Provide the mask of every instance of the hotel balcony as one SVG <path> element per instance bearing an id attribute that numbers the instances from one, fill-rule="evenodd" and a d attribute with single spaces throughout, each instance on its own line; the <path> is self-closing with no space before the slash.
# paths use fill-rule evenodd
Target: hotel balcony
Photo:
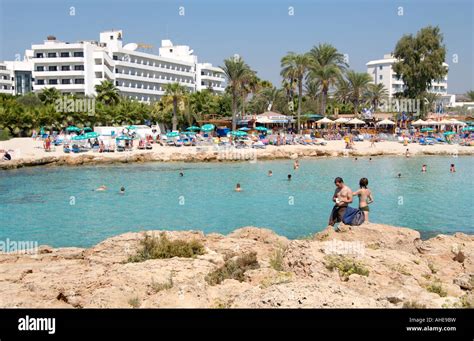
<path id="1" fill-rule="evenodd" d="M 156 71 L 168 74 L 179 75 L 189 77 L 194 77 L 194 73 L 191 71 L 181 71 L 170 68 L 163 67 L 163 66 L 159 67 L 158 65 L 152 66 L 154 65 L 149 65 L 143 64 L 124 61 L 117 60 L 116 62 L 115 60 L 116 66 L 120 66 L 133 69 L 136 69 L 152 71 Z"/>

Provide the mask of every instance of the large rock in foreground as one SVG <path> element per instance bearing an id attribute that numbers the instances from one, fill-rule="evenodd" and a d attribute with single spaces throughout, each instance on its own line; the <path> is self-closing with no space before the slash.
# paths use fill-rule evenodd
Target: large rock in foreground
<path id="1" fill-rule="evenodd" d="M 474 237 L 459 233 L 452 236 L 441 235 L 425 241 L 420 240 L 418 231 L 375 224 L 367 224 L 353 229 L 345 227 L 341 233 L 329 228 L 305 240 L 289 240 L 266 229 L 248 227 L 237 230 L 226 236 L 192 231 L 165 233 L 169 240 L 197 240 L 205 246 L 204 254 L 189 258 L 152 259 L 135 263 L 126 261 L 138 250 L 145 233 L 128 233 L 108 239 L 89 249 L 41 247 L 37 255 L 0 254 L 0 307 L 255 307 L 421 307 L 472 307 Z M 255 252 L 258 265 L 249 268 L 237 279 L 225 278 L 218 284 L 208 282 L 209 274 L 231 261 Z M 146 233 L 158 235 L 158 231 Z"/>

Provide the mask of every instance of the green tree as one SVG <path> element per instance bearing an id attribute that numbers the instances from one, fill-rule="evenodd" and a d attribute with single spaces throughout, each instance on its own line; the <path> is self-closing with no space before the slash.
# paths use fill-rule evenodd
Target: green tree
<path id="1" fill-rule="evenodd" d="M 301 122 L 301 114 L 303 91 L 303 81 L 306 74 L 311 63 L 311 57 L 307 54 L 297 54 L 293 52 L 289 52 L 288 54 L 284 56 L 281 60 L 281 76 L 286 79 L 296 80 L 298 89 L 298 97 L 297 120 L 297 132 L 301 131 L 300 130 Z"/>
<path id="2" fill-rule="evenodd" d="M 165 90 L 165 95 L 170 97 L 172 100 L 173 108 L 172 125 L 172 129 L 173 131 L 177 129 L 178 119 L 177 115 L 178 107 L 179 102 L 183 100 L 187 91 L 186 88 L 178 83 L 169 83 L 171 84 L 166 84 L 164 88 Z"/>
<path id="3" fill-rule="evenodd" d="M 237 125 L 237 116 L 239 96 L 240 96 L 242 89 L 249 78 L 249 74 L 254 73 L 241 57 L 235 56 L 224 60 L 224 65 L 220 67 L 223 70 L 227 80 L 227 89 L 230 93 L 232 97 L 232 130 L 235 130 Z"/>
<path id="4" fill-rule="evenodd" d="M 371 104 L 373 107 L 376 111 L 381 101 L 387 99 L 388 97 L 388 92 L 383 83 L 381 83 L 375 84 L 372 83 L 368 84 L 366 92 L 364 96 L 366 98 L 367 102 Z"/>
<path id="5" fill-rule="evenodd" d="M 118 104 L 120 100 L 120 97 L 119 92 L 116 86 L 110 81 L 105 80 L 101 82 L 101 84 L 96 85 L 95 88 L 97 95 L 96 97 L 98 101 L 102 102 L 109 105 Z"/>
<path id="6" fill-rule="evenodd" d="M 470 101 L 474 101 L 474 90 L 469 90 L 471 91 L 466 92 L 466 96 L 468 97 Z"/>
<path id="7" fill-rule="evenodd" d="M 368 87 L 371 82 L 371 78 L 368 73 L 363 72 L 359 73 L 352 70 L 347 72 L 346 77 L 348 89 L 348 95 L 350 99 L 354 106 L 354 113 L 357 113 L 359 109 L 359 105 L 361 101 L 363 96 L 366 92 Z"/>
<path id="8" fill-rule="evenodd" d="M 446 55 L 446 49 L 443 43 L 443 37 L 440 31 L 439 27 L 428 26 L 417 32 L 416 36 L 410 35 L 405 35 L 397 42 L 394 53 L 394 57 L 398 60 L 393 65 L 393 70 L 399 79 L 402 79 L 406 86 L 404 92 L 404 96 L 413 99 L 418 98 L 430 88 L 433 80 L 438 80 L 444 78 L 447 73 L 447 68 L 443 65 Z"/>
<path id="9" fill-rule="evenodd" d="M 345 70 L 348 66 L 343 55 L 333 46 L 325 43 L 313 47 L 309 53 L 311 60 L 310 70 L 308 74 L 308 77 L 313 80 L 318 80 L 321 84 L 321 112 L 324 116 L 326 112 L 326 104 L 329 90 L 332 85 L 334 85 L 338 78 Z"/>
<path id="10" fill-rule="evenodd" d="M 59 99 L 61 96 L 61 92 L 57 89 L 53 87 L 49 87 L 51 88 L 45 88 L 39 92 L 38 97 L 43 104 L 54 104 L 58 98 Z"/>

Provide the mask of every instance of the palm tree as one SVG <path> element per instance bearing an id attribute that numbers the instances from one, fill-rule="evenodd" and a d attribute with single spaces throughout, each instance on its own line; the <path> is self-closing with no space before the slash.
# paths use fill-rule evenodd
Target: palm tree
<path id="1" fill-rule="evenodd" d="M 49 88 L 44 88 L 38 95 L 38 97 L 43 104 L 51 104 L 55 103 L 56 100 L 60 98 L 61 94 L 61 93 L 57 88 L 51 87 Z"/>
<path id="2" fill-rule="evenodd" d="M 116 104 L 118 104 L 120 100 L 119 92 L 116 86 L 110 81 L 105 80 L 101 82 L 101 84 L 96 85 L 95 88 L 97 95 L 96 97 L 98 101 L 102 102 L 109 105 Z"/>
<path id="3" fill-rule="evenodd" d="M 366 90 L 365 96 L 367 100 L 373 107 L 374 111 L 378 108 L 380 101 L 386 99 L 388 96 L 388 92 L 383 83 L 373 84 L 375 83 L 370 83 L 367 87 L 367 92 Z"/>
<path id="4" fill-rule="evenodd" d="M 312 48 L 309 53 L 311 60 L 310 72 L 308 73 L 308 77 L 313 80 L 319 80 L 321 83 L 321 98 L 322 96 L 321 104 L 322 114 L 325 115 L 327 98 L 330 87 L 335 84 L 339 75 L 340 75 L 345 71 L 348 66 L 346 62 L 343 54 L 339 53 L 337 49 L 330 44 L 324 43 Z"/>
<path id="5" fill-rule="evenodd" d="M 298 100 L 297 123 L 297 131 L 299 134 L 300 128 L 301 112 L 303 92 L 303 80 L 306 74 L 311 63 L 311 57 L 307 54 L 297 54 L 293 52 L 289 52 L 288 54 L 281 59 L 281 68 L 282 66 L 281 76 L 287 79 L 292 79 L 296 80 L 298 88 Z"/>
<path id="6" fill-rule="evenodd" d="M 177 116 L 178 102 L 182 100 L 185 95 L 187 91 L 186 88 L 178 83 L 170 83 L 165 85 L 164 90 L 165 88 L 165 95 L 170 97 L 171 99 L 172 97 L 173 107 L 172 125 L 172 129 L 174 132 L 177 128 Z"/>
<path id="7" fill-rule="evenodd" d="M 474 101 L 474 90 L 469 90 L 471 91 L 466 92 L 466 96 L 468 97 L 470 101 Z"/>
<path id="8" fill-rule="evenodd" d="M 265 102 L 267 110 L 272 110 L 267 108 L 272 107 L 273 107 L 273 105 L 279 98 L 283 97 L 282 90 L 275 87 L 271 87 L 273 88 L 265 88 L 261 90 L 258 94 L 258 97 L 262 98 Z"/>
<path id="9" fill-rule="evenodd" d="M 232 57 L 224 60 L 224 66 L 221 66 L 222 71 L 223 70 L 227 80 L 227 86 L 231 93 L 232 97 L 232 130 L 236 130 L 237 122 L 238 99 L 241 92 L 243 86 L 248 78 L 249 73 L 254 73 L 250 68 L 244 61 L 241 57 Z"/>
<path id="10" fill-rule="evenodd" d="M 346 76 L 349 90 L 349 96 L 351 101 L 354 105 L 354 110 L 356 114 L 358 111 L 359 104 L 363 95 L 366 91 L 368 86 L 372 80 L 369 74 L 363 72 L 361 73 L 352 70 L 348 71 Z"/>

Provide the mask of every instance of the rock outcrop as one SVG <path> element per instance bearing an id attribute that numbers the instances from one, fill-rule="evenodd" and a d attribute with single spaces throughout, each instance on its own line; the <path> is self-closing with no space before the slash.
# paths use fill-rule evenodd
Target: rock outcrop
<path id="1" fill-rule="evenodd" d="M 363 307 L 468 307 L 473 305 L 474 261 L 474 236 L 464 234 L 442 235 L 423 241 L 417 231 L 377 224 L 367 224 L 354 228 L 346 227 L 342 233 L 329 228 L 306 239 L 290 240 L 266 229 L 251 227 L 241 228 L 226 236 L 214 233 L 207 235 L 197 231 L 165 232 L 169 240 L 197 240 L 205 246 L 205 253 L 192 258 L 152 259 L 135 263 L 127 261 L 138 249 L 144 233 L 127 233 L 108 239 L 89 249 L 40 247 L 37 254 L 0 254 L 0 307 L 68 307 L 72 308 L 91 307 L 257 307 L 301 307 L 307 308 L 336 307 L 340 308 Z M 205 276 L 224 265 L 226 261 L 255 251 L 259 266 L 245 271 L 243 280 L 226 279 L 216 285 L 210 285 Z M 158 231 L 145 233 L 158 235 Z"/>

